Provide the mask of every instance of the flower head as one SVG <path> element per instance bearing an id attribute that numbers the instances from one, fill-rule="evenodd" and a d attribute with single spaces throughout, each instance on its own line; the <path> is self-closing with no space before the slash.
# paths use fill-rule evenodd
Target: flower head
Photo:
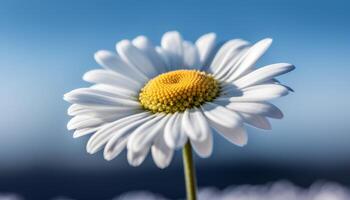
<path id="1" fill-rule="evenodd" d="M 183 112 L 187 109 L 200 106 L 207 101 L 212 101 L 219 93 L 219 83 L 209 74 L 195 70 L 176 70 L 159 75 L 148 82 L 141 90 L 139 96 L 139 100 L 144 108 L 154 112 L 164 112 L 168 113 Z"/>
<path id="2" fill-rule="evenodd" d="M 153 46 L 149 39 L 144 36 L 140 36 L 131 41 L 123 40 L 116 44 L 116 53 L 104 50 L 98 51 L 95 55 L 95 59 L 103 68 L 87 72 L 82 79 L 86 81 L 95 84 L 90 87 L 77 89 L 65 94 L 64 99 L 72 104 L 67 111 L 69 115 L 74 116 L 67 125 L 69 130 L 75 130 L 74 137 L 92 134 L 87 145 L 87 152 L 95 153 L 104 147 L 104 158 L 110 160 L 116 157 L 123 149 L 127 148 L 127 158 L 130 164 L 134 166 L 140 165 L 150 151 L 157 166 L 161 168 L 167 167 L 170 163 L 175 149 L 182 148 L 189 139 L 196 153 L 202 157 L 210 156 L 213 146 L 212 130 L 214 130 L 236 145 L 243 146 L 248 142 L 244 124 L 248 124 L 261 129 L 271 129 L 270 123 L 267 118 L 282 118 L 283 114 L 278 108 L 267 101 L 288 94 L 289 88 L 279 83 L 275 77 L 293 70 L 294 66 L 287 63 L 278 63 L 255 69 L 255 62 L 261 57 L 271 44 L 272 39 L 264 39 L 251 46 L 247 41 L 239 39 L 229 40 L 219 48 L 216 42 L 216 36 L 213 32 L 202 36 L 194 43 L 184 40 L 178 32 L 166 32 L 162 38 L 160 46 Z"/>

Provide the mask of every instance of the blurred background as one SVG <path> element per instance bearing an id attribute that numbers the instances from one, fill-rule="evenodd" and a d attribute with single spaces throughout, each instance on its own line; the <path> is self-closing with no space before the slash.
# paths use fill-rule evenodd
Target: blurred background
<path id="1" fill-rule="evenodd" d="M 150 157 L 139 168 L 129 167 L 124 153 L 111 162 L 105 161 L 101 153 L 90 155 L 84 150 L 88 137 L 75 140 L 65 126 L 69 119 L 66 113 L 69 104 L 63 101 L 63 94 L 75 88 L 89 86 L 80 79 L 86 71 L 98 67 L 93 58 L 93 54 L 100 49 L 114 50 L 115 43 L 122 39 L 131 39 L 139 35 L 146 35 L 157 45 L 163 33 L 170 30 L 179 30 L 186 39 L 193 41 L 202 34 L 215 31 L 221 41 L 233 38 L 241 38 L 254 42 L 266 37 L 272 37 L 275 42 L 257 66 L 279 62 L 293 63 L 298 69 L 280 78 L 283 83 L 292 87 L 296 92 L 274 102 L 285 112 L 284 120 L 272 120 L 273 130 L 267 132 L 249 127 L 249 143 L 243 148 L 232 145 L 219 136 L 215 137 L 214 154 L 208 159 L 196 158 L 199 187 L 213 186 L 220 189 L 229 185 L 260 184 L 280 180 L 288 180 L 300 187 L 308 187 L 317 180 L 333 181 L 346 186 L 350 186 L 350 105 L 350 65 L 350 3 L 344 0 L 322 1 L 280 0 L 212 1 L 144 1 L 80 0 L 74 1 L 0 0 L 0 181 L 0 192 L 16 193 L 28 199 L 48 199 L 61 195 L 79 199 L 107 199 L 130 190 L 147 190 L 172 198 L 184 197 L 184 191 L 181 155 L 179 151 L 169 168 L 158 170 Z"/>

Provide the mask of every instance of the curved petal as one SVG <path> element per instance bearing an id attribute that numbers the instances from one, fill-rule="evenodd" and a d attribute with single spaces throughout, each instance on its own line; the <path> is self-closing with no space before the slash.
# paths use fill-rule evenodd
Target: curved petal
<path id="1" fill-rule="evenodd" d="M 116 54 L 109 51 L 103 50 L 99 50 L 101 51 L 96 52 L 94 56 L 95 59 L 97 63 L 106 69 L 110 70 L 128 77 L 132 75 L 132 77 L 134 77 L 138 80 L 146 81 L 149 79 L 146 77 L 137 70 L 135 68 L 131 67 L 126 63 Z"/>
<path id="2" fill-rule="evenodd" d="M 115 87 L 111 85 L 101 84 L 95 84 L 91 86 L 90 87 L 90 88 L 95 89 L 102 91 L 107 91 L 105 92 L 116 94 L 114 95 L 122 96 L 128 98 L 134 99 L 134 100 L 138 99 L 138 94 L 135 94 L 135 91 L 133 91 L 129 89 L 119 87 Z"/>
<path id="3" fill-rule="evenodd" d="M 218 73 L 224 69 L 222 68 L 229 67 L 228 64 L 231 60 L 236 58 L 240 51 L 239 49 L 248 45 L 249 44 L 247 41 L 239 39 L 232 39 L 234 40 L 230 40 L 223 45 L 219 50 L 215 56 L 209 68 L 210 72 L 214 74 L 214 75 Z"/>
<path id="4" fill-rule="evenodd" d="M 183 43 L 184 59 L 184 66 L 190 69 L 195 69 L 200 70 L 201 68 L 201 66 L 197 49 L 192 43 L 188 41 L 184 41 Z"/>
<path id="5" fill-rule="evenodd" d="M 76 112 L 79 112 L 82 108 L 82 106 L 77 104 L 72 104 L 67 110 L 67 114 L 71 116 L 77 115 Z"/>
<path id="6" fill-rule="evenodd" d="M 213 150 L 213 137 L 211 131 L 209 134 L 209 135 L 205 140 L 201 142 L 197 142 L 192 140 L 190 141 L 192 146 L 194 150 L 200 157 L 205 158 L 209 157 L 211 154 Z M 209 130 L 210 132 L 210 128 Z"/>
<path id="7" fill-rule="evenodd" d="M 169 59 L 165 51 L 162 47 L 156 46 L 156 48 L 155 49 L 159 56 L 165 64 L 165 69 L 166 67 L 165 71 L 170 71 L 171 69 L 171 64 Z"/>
<path id="8" fill-rule="evenodd" d="M 102 84 L 111 85 L 115 87 L 124 89 L 125 90 L 130 90 L 130 93 L 135 94 L 143 86 L 143 82 L 134 81 L 136 80 L 123 76 L 121 76 L 117 74 L 110 71 L 105 70 L 101 70 L 97 69 L 99 70 L 93 70 L 89 71 L 84 74 L 83 79 L 84 80 L 91 83 L 95 83 Z"/>
<path id="9" fill-rule="evenodd" d="M 67 127 L 68 130 L 79 129 L 90 127 L 94 127 L 102 124 L 106 122 L 103 119 L 89 116 L 79 115 L 74 117 L 68 122 Z"/>
<path id="10" fill-rule="evenodd" d="M 243 118 L 244 122 L 257 128 L 268 130 L 271 130 L 271 125 L 269 121 L 264 117 L 259 115 L 243 113 L 240 113 Z"/>
<path id="11" fill-rule="evenodd" d="M 243 127 L 242 126 L 242 118 L 236 113 L 222 106 L 215 104 L 211 103 L 207 103 L 202 106 L 202 109 L 210 124 L 214 128 L 229 141 L 239 146 L 244 146 L 247 142 L 247 136 L 245 131 Z"/>
<path id="12" fill-rule="evenodd" d="M 113 159 L 120 154 L 127 144 L 127 142 L 129 135 L 127 134 L 119 135 L 121 134 L 114 134 L 114 135 L 107 143 L 104 149 L 104 150 L 103 154 L 105 159 L 109 161 Z"/>
<path id="13" fill-rule="evenodd" d="M 271 38 L 267 38 L 260 41 L 255 44 L 247 51 L 246 55 L 242 57 L 241 61 L 237 63 L 239 65 L 236 70 L 232 73 L 228 80 L 229 81 L 233 81 L 240 77 L 240 76 L 246 72 L 251 69 L 256 62 L 267 50 L 271 44 L 272 43 L 272 39 Z"/>
<path id="14" fill-rule="evenodd" d="M 219 97 L 215 100 L 225 100 L 225 99 L 232 102 L 255 102 L 271 100 L 272 99 L 287 95 L 290 91 L 285 87 L 278 84 L 263 84 L 261 85 L 253 86 L 245 88 L 241 91 L 243 93 L 239 96 L 234 96 L 226 98 L 223 98 Z M 224 94 L 227 91 L 223 91 Z"/>
<path id="15" fill-rule="evenodd" d="M 132 132 L 128 141 L 127 147 L 129 151 L 139 152 L 140 151 L 144 148 L 151 145 L 155 137 L 156 138 L 164 129 L 164 127 L 169 117 L 169 115 L 165 115 L 161 113 L 162 114 L 153 114 L 156 115 L 153 119 L 146 122 L 138 127 Z"/>
<path id="16" fill-rule="evenodd" d="M 203 66 L 205 66 L 209 64 L 209 60 L 215 48 L 216 38 L 216 34 L 214 33 L 208 33 L 198 38 L 198 39 L 195 43 L 196 46 L 198 50 L 200 63 Z"/>
<path id="17" fill-rule="evenodd" d="M 150 147 L 148 146 L 145 148 L 141 150 L 143 151 L 136 152 L 129 150 L 127 152 L 127 159 L 130 165 L 136 167 L 142 164 L 143 160 L 144 161 L 150 150 Z"/>
<path id="18" fill-rule="evenodd" d="M 201 142 L 205 140 L 210 134 L 210 129 L 206 119 L 198 108 L 194 108 L 192 109 L 187 109 L 183 114 L 182 125 L 185 132 L 190 139 L 194 141 Z"/>
<path id="19" fill-rule="evenodd" d="M 248 51 L 249 47 L 244 46 L 240 48 L 235 50 L 236 51 L 232 52 L 232 56 L 228 63 L 220 70 L 219 70 L 215 76 L 216 78 L 220 80 L 225 81 L 229 78 L 230 78 L 232 73 L 239 67 L 238 63 L 241 59 L 246 53 Z"/>
<path id="20" fill-rule="evenodd" d="M 154 143 L 151 148 L 152 156 L 155 163 L 159 168 L 163 169 L 167 167 L 170 163 L 172 159 L 174 152 L 174 150 L 169 148 L 166 144 L 164 139 L 163 135 L 158 135 L 155 140 Z"/>
<path id="21" fill-rule="evenodd" d="M 125 106 L 129 107 L 140 108 L 140 106 L 139 102 L 127 98 L 119 97 L 115 97 L 107 96 L 103 94 L 89 91 L 80 91 L 72 90 L 74 91 L 68 93 L 64 95 L 64 100 L 74 104 L 77 104 L 89 106 L 114 106 L 118 107 Z"/>
<path id="22" fill-rule="evenodd" d="M 163 60 L 160 56 L 155 49 L 155 45 L 154 47 L 152 43 L 147 37 L 143 36 L 138 36 L 132 41 L 133 45 L 134 45 L 139 49 L 149 58 L 153 65 L 157 70 L 158 73 L 163 73 L 166 71 L 167 67 Z"/>
<path id="23" fill-rule="evenodd" d="M 95 116 L 99 116 L 103 117 L 104 116 L 113 114 L 117 113 L 132 112 L 138 112 L 142 110 L 134 107 L 129 107 L 125 106 L 121 107 L 109 106 L 87 106 L 76 104 L 72 104 L 68 109 L 68 115 L 72 116 L 81 115 Z"/>
<path id="24" fill-rule="evenodd" d="M 137 113 L 144 112 L 143 110 L 139 109 L 140 110 L 133 109 L 129 109 L 119 110 L 116 112 L 109 111 L 109 112 L 98 111 L 87 108 L 87 109 L 80 110 L 82 114 L 75 116 L 87 116 L 91 118 L 99 119 L 107 123 L 108 122 L 110 122 L 118 120 L 124 117 L 126 117 Z"/>
<path id="25" fill-rule="evenodd" d="M 282 111 L 272 104 L 271 103 L 263 102 L 234 102 L 227 104 L 226 107 L 234 111 L 241 112 L 249 114 L 261 115 L 273 118 L 275 118 L 279 119 L 283 117 L 283 115 Z"/>
<path id="26" fill-rule="evenodd" d="M 88 142 L 86 147 L 88 152 L 92 154 L 96 152 L 101 149 L 103 145 L 109 141 L 109 139 L 116 135 L 121 136 L 127 134 L 130 129 L 141 124 L 145 121 L 150 119 L 154 116 L 147 112 L 142 112 L 144 113 L 140 113 L 123 118 L 114 122 L 109 123 L 105 125 L 98 130 L 95 134 L 91 136 Z"/>
<path id="27" fill-rule="evenodd" d="M 76 138 L 84 136 L 90 134 L 94 133 L 100 129 L 101 127 L 102 126 L 99 126 L 95 127 L 91 127 L 78 129 L 74 131 L 73 138 Z"/>
<path id="28" fill-rule="evenodd" d="M 234 85 L 235 85 L 239 88 L 243 88 L 262 83 L 270 80 L 277 76 L 287 73 L 295 69 L 296 68 L 292 65 L 287 63 L 276 63 L 278 64 L 274 64 L 270 65 L 257 69 L 242 77 L 235 81 L 234 80 Z"/>
<path id="29" fill-rule="evenodd" d="M 69 92 L 64 95 L 64 98 L 68 99 L 72 99 L 81 98 L 82 96 L 91 95 L 99 95 L 114 98 L 130 98 L 133 100 L 137 100 L 134 97 L 123 94 L 112 93 L 112 92 L 100 90 L 95 88 L 77 88 L 79 89 L 75 89 Z"/>
<path id="30" fill-rule="evenodd" d="M 173 70 L 180 69 L 183 67 L 183 41 L 182 37 L 180 33 L 176 31 L 169 31 L 171 32 L 166 32 L 163 36 L 161 40 L 161 46 L 164 50 L 169 60 L 171 69 Z"/>
<path id="31" fill-rule="evenodd" d="M 126 40 L 122 40 L 116 44 L 116 48 L 118 53 L 123 60 L 131 66 L 132 66 L 137 69 L 149 78 L 153 78 L 157 73 L 157 69 L 152 63 L 148 57 L 140 50 L 133 45 L 130 41 Z"/>
<path id="32" fill-rule="evenodd" d="M 175 113 L 170 116 L 168 121 L 164 128 L 164 139 L 166 143 L 170 148 L 175 149 L 183 147 L 187 140 L 187 137 L 184 131 L 183 132 L 182 123 L 183 113 Z"/>

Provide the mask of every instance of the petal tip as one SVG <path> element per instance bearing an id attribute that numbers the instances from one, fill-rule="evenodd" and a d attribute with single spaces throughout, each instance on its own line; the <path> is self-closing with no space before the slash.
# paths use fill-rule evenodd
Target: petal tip
<path id="1" fill-rule="evenodd" d="M 241 140 L 236 142 L 235 144 L 240 147 L 242 147 L 246 146 L 248 142 L 248 138 L 246 134 L 245 135 L 242 139 L 241 137 Z"/>
<path id="2" fill-rule="evenodd" d="M 69 102 L 69 98 L 67 94 L 69 93 L 67 93 L 63 95 L 63 100 Z"/>
<path id="3" fill-rule="evenodd" d="M 268 37 L 268 38 L 263 39 L 262 41 L 267 42 L 265 43 L 271 44 L 273 41 L 273 39 Z"/>
<path id="4" fill-rule="evenodd" d="M 116 43 L 116 49 L 118 53 L 122 52 L 124 49 L 128 47 L 131 43 L 129 40 L 123 39 L 125 40 L 122 40 Z"/>
<path id="5" fill-rule="evenodd" d="M 240 147 L 243 147 L 247 145 L 247 142 L 243 142 L 245 143 L 237 143 L 236 145 Z"/>
<path id="6" fill-rule="evenodd" d="M 92 154 L 96 153 L 96 152 L 99 150 L 95 149 L 89 145 L 87 145 L 86 148 L 87 153 Z"/>
<path id="7" fill-rule="evenodd" d="M 132 40 L 132 44 L 138 48 L 141 49 L 146 48 L 150 46 L 151 46 L 149 39 L 145 36 L 143 35 L 139 35 L 141 36 L 138 36 Z"/>
<path id="8" fill-rule="evenodd" d="M 162 170 L 168 167 L 170 165 L 166 163 L 155 162 L 155 164 L 158 168 Z"/>
<path id="9" fill-rule="evenodd" d="M 199 37 L 196 43 L 199 41 L 208 40 L 216 40 L 217 36 L 218 35 L 214 32 L 211 32 L 204 34 Z"/>
<path id="10" fill-rule="evenodd" d="M 257 44 L 263 45 L 261 46 L 265 49 L 268 49 L 271 45 L 273 41 L 273 39 L 271 38 L 265 38 L 261 40 L 256 43 Z"/>
<path id="11" fill-rule="evenodd" d="M 114 159 L 113 158 L 109 153 L 104 153 L 104 158 L 106 161 L 110 161 Z"/>
<path id="12" fill-rule="evenodd" d="M 215 32 L 210 32 L 204 35 L 202 35 L 211 39 L 216 39 L 217 35 Z"/>
<path id="13" fill-rule="evenodd" d="M 180 31 L 175 30 L 171 30 L 166 32 L 165 31 L 164 35 L 175 35 L 173 34 L 180 36 L 178 35 L 182 35 L 178 32 Z"/>

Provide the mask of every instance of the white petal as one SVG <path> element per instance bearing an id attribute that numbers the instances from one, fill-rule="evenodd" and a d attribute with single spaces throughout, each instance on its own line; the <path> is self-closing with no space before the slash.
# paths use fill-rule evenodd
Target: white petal
<path id="1" fill-rule="evenodd" d="M 133 45 L 134 45 L 139 49 L 149 58 L 153 65 L 157 70 L 158 73 L 163 73 L 166 71 L 167 67 L 163 60 L 160 56 L 155 49 L 155 45 L 154 47 L 152 43 L 147 37 L 143 36 L 138 36 L 132 41 Z"/>
<path id="2" fill-rule="evenodd" d="M 70 106 L 69 107 L 67 111 L 67 114 L 71 116 L 77 115 L 76 112 L 80 112 L 78 111 L 82 109 L 82 106 L 77 104 L 73 104 Z"/>
<path id="3" fill-rule="evenodd" d="M 73 138 L 76 138 L 81 137 L 86 135 L 91 134 L 95 132 L 101 128 L 101 126 L 96 126 L 98 127 L 90 127 L 86 128 L 78 129 L 74 131 Z"/>
<path id="4" fill-rule="evenodd" d="M 169 59 L 165 51 L 162 47 L 156 46 L 155 50 L 156 50 L 157 53 L 162 60 L 165 64 L 165 66 L 166 70 L 164 71 L 170 71 L 171 69 L 171 64 Z"/>
<path id="5" fill-rule="evenodd" d="M 107 143 L 104 149 L 103 155 L 104 153 L 104 158 L 109 161 L 113 159 L 121 153 L 122 151 L 126 146 L 129 135 L 118 135 L 114 134 L 114 135 Z"/>
<path id="6" fill-rule="evenodd" d="M 292 88 L 283 84 L 278 80 L 275 78 L 268 80 L 261 83 L 262 84 L 277 84 L 283 86 L 289 90 L 291 92 L 295 92 Z"/>
<path id="7" fill-rule="evenodd" d="M 288 86 L 283 84 L 278 80 L 275 78 L 273 78 L 273 79 L 262 82 L 261 84 L 277 84 L 283 86 L 289 90 L 291 92 L 295 92 L 292 88 Z"/>
<path id="8" fill-rule="evenodd" d="M 242 96 L 243 92 L 241 90 L 237 89 L 235 85 L 226 83 L 224 82 L 222 82 L 221 85 L 219 97 L 215 98 L 218 99 L 224 98 L 237 97 Z"/>
<path id="9" fill-rule="evenodd" d="M 167 121 L 168 120 L 170 115 L 158 114 L 153 114 L 156 115 L 153 119 L 148 121 L 138 127 L 132 132 L 128 141 L 127 148 L 132 151 L 137 152 L 148 146 L 150 146 L 153 142 L 154 138 L 155 138 L 160 134 L 161 134 Z"/>
<path id="10" fill-rule="evenodd" d="M 127 159 L 130 165 L 135 167 L 140 165 L 145 159 L 149 152 L 150 148 L 149 146 L 143 149 L 143 150 L 138 152 L 134 152 L 130 150 L 127 151 Z"/>
<path id="11" fill-rule="evenodd" d="M 72 104 L 68 109 L 68 114 L 72 116 L 81 115 L 96 117 L 100 117 L 102 118 L 105 116 L 116 115 L 114 114 L 125 115 L 125 113 L 131 114 L 130 113 L 134 114 L 139 112 L 143 110 L 138 108 L 125 106 L 121 107 L 109 106 L 85 106 L 77 104 Z"/>
<path id="12" fill-rule="evenodd" d="M 144 112 L 143 110 L 139 110 L 127 109 L 129 110 L 117 111 L 119 112 L 110 113 L 96 112 L 92 110 L 92 111 L 89 112 L 88 111 L 86 116 L 88 116 L 92 118 L 96 118 L 100 119 L 105 122 L 112 122 L 128 116 L 142 112 Z M 81 115 L 76 115 L 79 116 Z"/>
<path id="13" fill-rule="evenodd" d="M 152 156 L 155 163 L 159 168 L 163 169 L 167 167 L 170 163 L 172 159 L 174 152 L 174 150 L 169 148 L 166 144 L 164 140 L 163 135 L 158 135 L 154 142 L 154 143 L 151 148 Z"/>
<path id="14" fill-rule="evenodd" d="M 91 136 L 87 144 L 87 152 L 91 153 L 91 154 L 96 152 L 101 149 L 102 146 L 111 138 L 116 135 L 122 136 L 129 133 L 127 131 L 135 126 L 136 126 L 153 117 L 150 113 L 146 112 L 142 112 L 144 113 L 141 113 L 129 116 L 116 121 L 105 125 L 98 130 L 95 134 Z"/>
<path id="15" fill-rule="evenodd" d="M 260 68 L 242 77 L 235 81 L 234 80 L 234 84 L 239 88 L 242 88 L 262 83 L 282 74 L 292 71 L 295 67 L 293 65 L 286 63 L 277 63 Z"/>
<path id="16" fill-rule="evenodd" d="M 74 117 L 68 122 L 67 127 L 68 130 L 79 129 L 90 127 L 94 127 L 100 125 L 104 123 L 104 120 L 99 118 L 96 118 L 88 116 L 79 115 Z"/>
<path id="17" fill-rule="evenodd" d="M 278 118 L 278 119 L 283 117 L 283 114 L 280 109 L 279 109 L 275 106 L 272 104 L 265 102 L 232 102 L 225 105 L 225 106 L 230 109 L 235 111 L 240 112 L 251 114 L 261 115 L 273 118 Z"/>
<path id="18" fill-rule="evenodd" d="M 166 143 L 170 148 L 175 149 L 183 147 L 187 140 L 187 137 L 184 131 L 183 132 L 182 123 L 183 113 L 175 113 L 170 116 L 168 121 L 164 129 L 164 139 Z"/>
<path id="19" fill-rule="evenodd" d="M 243 74 L 248 70 L 253 67 L 257 60 L 264 54 L 271 44 L 272 43 L 272 39 L 268 38 L 260 41 L 253 45 L 248 51 L 245 56 L 242 57 L 242 61 L 241 62 L 237 62 L 239 63 L 239 67 L 234 72 L 228 80 L 229 81 L 233 81 L 240 77 Z"/>
<path id="20" fill-rule="evenodd" d="M 149 78 L 153 78 L 157 73 L 157 69 L 152 63 L 149 58 L 131 43 L 131 42 L 127 40 L 123 40 L 119 42 L 118 42 L 116 46 L 117 51 L 122 59 L 131 66 L 138 69 L 141 72 Z"/>
<path id="21" fill-rule="evenodd" d="M 181 69 L 183 66 L 183 41 L 182 37 L 179 32 L 175 31 L 169 31 L 171 32 L 166 32 L 163 36 L 161 40 L 161 45 L 164 50 L 165 50 L 166 54 L 167 55 L 170 62 L 170 65 L 173 70 L 177 69 Z"/>
<path id="22" fill-rule="evenodd" d="M 204 141 L 210 134 L 210 129 L 206 119 L 198 108 L 194 108 L 192 109 L 188 109 L 184 112 L 182 121 L 182 125 L 185 132 L 191 140 L 197 141 L 200 142 Z"/>
<path id="23" fill-rule="evenodd" d="M 136 80 L 123 76 L 121 76 L 117 74 L 110 71 L 104 70 L 93 70 L 86 72 L 83 77 L 83 81 L 84 80 L 91 83 L 95 83 L 102 84 L 111 85 L 115 87 L 124 89 L 125 90 L 130 90 L 130 93 L 134 94 L 137 93 L 139 89 L 143 86 L 143 82 L 134 81 Z"/>
<path id="24" fill-rule="evenodd" d="M 90 87 L 90 88 L 115 94 L 115 95 L 122 96 L 128 98 L 134 99 L 138 99 L 138 94 L 135 94 L 135 91 L 133 91 L 128 88 L 115 87 L 111 85 L 101 84 L 95 84 L 91 86 Z"/>
<path id="25" fill-rule="evenodd" d="M 129 98 L 133 100 L 138 100 L 134 97 L 133 97 L 123 94 L 124 93 L 119 94 L 101 90 L 93 88 L 77 88 L 79 89 L 75 89 L 65 94 L 64 97 L 68 99 L 74 99 L 79 98 L 83 96 L 90 95 L 99 95 L 114 98 Z"/>
<path id="26" fill-rule="evenodd" d="M 244 113 L 240 113 L 244 120 L 244 122 L 257 128 L 268 130 L 271 130 L 271 125 L 267 119 L 265 117 L 258 115 Z"/>
<path id="27" fill-rule="evenodd" d="M 232 51 L 232 56 L 228 63 L 220 70 L 215 75 L 216 78 L 222 81 L 225 81 L 232 76 L 232 75 L 239 67 L 239 63 L 242 57 L 245 55 L 249 48 L 250 47 L 244 47 L 237 49 L 233 52 Z"/>
<path id="28" fill-rule="evenodd" d="M 209 135 L 204 141 L 200 142 L 197 142 L 192 140 L 190 141 L 192 146 L 194 150 L 200 157 L 205 158 L 206 158 L 210 156 L 213 150 L 213 137 L 211 131 Z"/>
<path id="29" fill-rule="evenodd" d="M 233 102 L 242 102 L 249 101 L 247 102 L 265 101 L 287 95 L 289 91 L 286 87 L 276 84 L 263 84 L 261 85 L 260 85 L 248 87 L 241 91 L 243 93 L 239 95 L 241 96 L 234 96 L 230 98 L 217 98 L 217 100 L 226 99 Z M 225 90 L 224 93 L 226 92 Z"/>
<path id="30" fill-rule="evenodd" d="M 216 74 L 223 70 L 224 67 L 228 67 L 228 63 L 233 59 L 235 59 L 238 53 L 240 52 L 239 49 L 248 45 L 249 43 L 246 41 L 239 39 L 234 39 L 225 43 L 219 50 L 215 56 L 212 63 L 211 64 L 209 69 L 211 73 Z"/>
<path id="31" fill-rule="evenodd" d="M 188 41 L 184 41 L 183 43 L 184 59 L 184 66 L 190 69 L 195 69 L 200 70 L 202 66 L 201 65 L 200 63 L 198 51 L 196 47 L 192 43 Z"/>
<path id="32" fill-rule="evenodd" d="M 101 51 L 96 52 L 94 56 L 97 63 L 99 64 L 106 69 L 108 69 L 117 73 L 122 74 L 126 76 L 130 76 L 131 75 L 136 78 L 136 80 L 148 81 L 147 80 L 149 79 L 147 77 L 143 75 L 136 69 L 130 66 L 126 63 L 116 54 L 109 51 L 103 50 L 99 50 Z"/>
<path id="33" fill-rule="evenodd" d="M 215 48 L 216 38 L 216 34 L 214 33 L 209 33 L 200 37 L 195 43 L 195 44 L 197 47 L 199 55 L 200 62 L 202 66 L 210 65 L 209 60 Z"/>
<path id="34" fill-rule="evenodd" d="M 120 97 L 115 97 L 107 96 L 103 94 L 99 93 L 84 91 L 80 91 L 76 92 L 74 89 L 73 91 L 68 93 L 64 95 L 64 100 L 69 101 L 67 102 L 89 106 L 104 106 L 102 105 L 111 106 L 115 106 L 119 107 L 123 106 L 132 107 L 136 108 L 141 106 L 140 105 L 138 101 L 137 101 L 126 98 Z"/>
<path id="35" fill-rule="evenodd" d="M 211 103 L 207 103 L 202 106 L 203 111 L 205 115 L 209 121 L 210 125 L 214 127 L 218 132 L 231 142 L 239 146 L 244 146 L 247 142 L 247 136 L 245 131 L 243 127 L 242 126 L 242 120 L 240 116 L 236 113 L 222 106 L 215 104 Z"/>

